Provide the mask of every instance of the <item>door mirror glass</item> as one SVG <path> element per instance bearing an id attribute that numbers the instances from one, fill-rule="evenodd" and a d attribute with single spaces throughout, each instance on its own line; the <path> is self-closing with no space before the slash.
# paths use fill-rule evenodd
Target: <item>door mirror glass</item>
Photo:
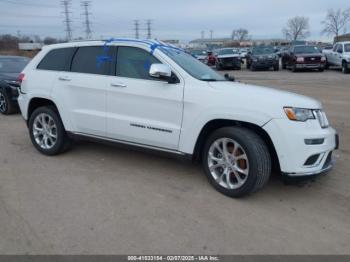
<path id="1" fill-rule="evenodd" d="M 158 63 L 154 63 L 156 64 L 152 64 L 149 71 L 149 75 L 152 77 L 158 78 L 162 78 L 166 79 L 171 77 L 171 68 L 167 65 L 162 64 Z"/>

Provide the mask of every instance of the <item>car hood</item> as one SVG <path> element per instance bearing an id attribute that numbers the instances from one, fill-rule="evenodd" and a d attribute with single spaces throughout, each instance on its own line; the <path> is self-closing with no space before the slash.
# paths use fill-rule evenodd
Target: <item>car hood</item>
<path id="1" fill-rule="evenodd" d="M 225 55 L 219 55 L 216 57 L 221 58 L 237 58 L 241 56 L 238 54 L 227 54 Z"/>
<path id="2" fill-rule="evenodd" d="M 274 55 L 276 54 L 267 54 L 263 55 L 253 55 L 254 58 L 265 59 L 269 59 L 277 57 Z"/>
<path id="3" fill-rule="evenodd" d="M 312 53 L 314 54 L 309 53 L 306 53 L 302 54 L 296 54 L 296 57 L 322 57 L 323 55 L 324 54 L 318 53 Z"/>
<path id="4" fill-rule="evenodd" d="M 7 80 L 12 81 L 17 80 L 17 78 L 19 75 L 19 73 L 0 73 L 0 80 Z"/>
<path id="5" fill-rule="evenodd" d="M 286 118 L 282 108 L 286 107 L 294 107 L 316 109 L 321 109 L 322 107 L 320 102 L 312 98 L 290 92 L 278 90 L 271 88 L 252 85 L 236 82 L 223 81 L 221 82 L 207 82 L 216 92 L 216 96 L 212 96 L 215 103 L 230 105 L 234 108 L 239 108 L 243 109 L 245 108 L 249 111 L 253 111 L 265 114 L 272 118 Z"/>

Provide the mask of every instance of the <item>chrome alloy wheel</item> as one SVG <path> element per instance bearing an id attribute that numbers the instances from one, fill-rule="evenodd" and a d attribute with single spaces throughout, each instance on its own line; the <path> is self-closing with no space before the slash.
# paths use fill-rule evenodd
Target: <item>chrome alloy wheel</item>
<path id="1" fill-rule="evenodd" d="M 34 120 L 33 125 L 33 134 L 35 141 L 41 148 L 46 150 L 50 149 L 54 147 L 57 141 L 57 127 L 55 122 L 51 116 L 45 113 L 42 113 L 37 116 Z"/>
<path id="2" fill-rule="evenodd" d="M 212 176 L 219 185 L 227 189 L 237 189 L 244 185 L 248 177 L 249 173 L 249 163 L 248 158 L 246 153 L 240 144 L 232 139 L 228 138 L 221 138 L 213 142 L 209 150 L 208 157 L 208 165 L 210 172 Z"/>
<path id="3" fill-rule="evenodd" d="M 0 112 L 4 113 L 7 109 L 7 103 L 4 95 L 0 92 Z"/>

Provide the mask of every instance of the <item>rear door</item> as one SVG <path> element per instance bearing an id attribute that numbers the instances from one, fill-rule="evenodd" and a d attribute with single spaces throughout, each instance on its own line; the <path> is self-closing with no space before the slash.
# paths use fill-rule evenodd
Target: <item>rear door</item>
<path id="1" fill-rule="evenodd" d="M 178 145 L 181 127 L 183 107 L 183 93 L 184 83 L 183 81 L 173 84 L 153 78 L 149 76 L 149 69 L 152 63 L 162 63 L 156 57 L 145 50 L 137 47 L 120 46 L 118 49 L 116 72 L 116 76 L 110 83 L 107 99 L 107 133 L 109 137 L 116 139 L 140 144 L 172 149 L 177 149 Z"/>
<path id="2" fill-rule="evenodd" d="M 102 136 L 106 136 L 106 101 L 107 89 L 110 83 L 110 79 L 114 73 L 112 65 L 113 53 L 115 49 L 112 47 L 105 51 L 103 46 L 87 46 L 83 47 L 79 47 L 75 53 L 71 62 L 70 72 L 61 72 L 58 76 L 56 87 L 54 89 L 54 97 L 60 98 L 60 103 L 71 121 L 70 125 L 73 127 L 73 131 L 84 134 Z M 111 58 L 109 59 L 101 59 L 107 55 Z"/>

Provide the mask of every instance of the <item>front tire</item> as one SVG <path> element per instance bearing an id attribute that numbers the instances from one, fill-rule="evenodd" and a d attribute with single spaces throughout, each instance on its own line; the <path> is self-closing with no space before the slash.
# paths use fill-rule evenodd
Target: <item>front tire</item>
<path id="1" fill-rule="evenodd" d="M 271 173 L 271 159 L 268 148 L 262 139 L 255 133 L 248 129 L 239 127 L 226 127 L 217 130 L 208 138 L 202 152 L 202 162 L 204 170 L 211 185 L 218 191 L 229 197 L 237 198 L 245 196 L 262 188 L 267 182 Z"/>
<path id="2" fill-rule="evenodd" d="M 1 89 L 0 90 L 0 113 L 6 115 L 8 115 L 16 112 L 15 108 L 11 103 L 9 97 L 7 95 L 5 90 Z"/>
<path id="3" fill-rule="evenodd" d="M 64 128 L 63 124 L 59 115 L 57 111 L 54 107 L 50 106 L 44 106 L 36 109 L 31 115 L 29 121 L 29 131 L 31 140 L 36 149 L 40 152 L 45 155 L 51 156 L 59 154 L 67 150 L 70 146 L 71 142 Z"/>
<path id="4" fill-rule="evenodd" d="M 344 74 L 348 74 L 350 70 L 349 67 L 348 63 L 344 61 L 342 63 L 342 71 Z"/>

